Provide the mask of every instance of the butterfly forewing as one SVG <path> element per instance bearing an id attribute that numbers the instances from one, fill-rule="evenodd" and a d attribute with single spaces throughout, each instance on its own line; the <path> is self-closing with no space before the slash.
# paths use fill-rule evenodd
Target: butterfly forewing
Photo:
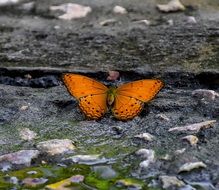
<path id="1" fill-rule="evenodd" d="M 107 110 L 107 102 L 106 104 L 107 94 L 108 88 L 103 84 L 90 78 L 83 76 L 75 74 L 69 74 L 63 74 L 62 79 L 70 94 L 76 98 L 79 102 L 79 106 L 85 115 L 89 118 L 94 119 L 98 119 L 104 115 Z"/>
<path id="2" fill-rule="evenodd" d="M 161 80 L 155 79 L 144 79 L 146 80 L 141 80 L 128 83 L 122 85 L 118 87 L 117 92 L 118 95 L 121 95 L 130 97 L 135 98 L 144 102 L 147 102 L 154 98 L 163 86 L 163 82 Z"/>

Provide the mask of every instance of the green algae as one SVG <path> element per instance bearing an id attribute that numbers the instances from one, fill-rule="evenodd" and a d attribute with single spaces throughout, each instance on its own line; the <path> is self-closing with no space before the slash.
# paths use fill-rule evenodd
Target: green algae
<path id="1" fill-rule="evenodd" d="M 20 183 L 16 185 L 10 184 L 6 179 L 6 175 L 8 179 L 11 176 L 16 177 L 21 181 L 26 178 L 45 178 L 49 180 L 46 183 L 41 185 L 37 185 L 36 187 L 26 186 L 29 189 L 43 189 L 46 185 L 55 183 L 73 176 L 76 175 L 81 175 L 85 177 L 84 181 L 78 184 L 72 183 L 71 187 L 81 187 L 78 189 L 92 189 L 94 188 L 102 190 L 109 190 L 107 189 L 118 190 L 125 189 L 128 187 L 138 187 L 143 190 L 153 190 L 150 188 L 148 188 L 146 184 L 142 181 L 137 179 L 131 178 L 124 178 L 119 175 L 114 178 L 108 179 L 103 179 L 96 173 L 91 170 L 91 166 L 76 164 L 77 165 L 72 165 L 68 167 L 63 167 L 55 165 L 44 165 L 36 167 L 25 168 L 20 170 L 14 171 L 4 172 L 0 172 L 0 189 L 7 189 L 11 188 L 15 186 L 19 189 L 23 189 L 25 186 Z M 28 171 L 36 171 L 36 174 L 28 174 Z"/>

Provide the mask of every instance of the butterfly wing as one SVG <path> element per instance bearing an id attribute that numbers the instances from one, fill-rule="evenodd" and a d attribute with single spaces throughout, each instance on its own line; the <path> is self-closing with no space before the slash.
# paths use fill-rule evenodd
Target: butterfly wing
<path id="1" fill-rule="evenodd" d="M 144 102 L 135 98 L 121 95 L 117 95 L 115 98 L 114 107 L 113 105 L 112 112 L 113 114 L 117 119 L 122 120 L 126 120 L 130 119 L 134 117 L 140 113 L 143 107 Z"/>
<path id="2" fill-rule="evenodd" d="M 93 119 L 98 119 L 104 115 L 106 113 L 107 109 L 107 104 L 106 102 L 107 98 L 107 94 L 108 88 L 103 84 L 88 77 L 87 77 L 80 75 L 68 73 L 67 74 L 63 74 L 62 77 L 64 83 L 70 94 L 76 98 L 79 102 L 79 106 L 80 108 L 87 117 Z"/>
<path id="3" fill-rule="evenodd" d="M 112 111 L 115 117 L 121 120 L 125 120 L 130 119 L 134 117 L 140 113 L 143 107 L 144 103 L 149 101 L 153 99 L 163 86 L 164 85 L 162 81 L 157 79 L 144 79 L 146 80 L 141 80 L 128 83 L 122 85 L 118 87 L 114 104 Z"/>

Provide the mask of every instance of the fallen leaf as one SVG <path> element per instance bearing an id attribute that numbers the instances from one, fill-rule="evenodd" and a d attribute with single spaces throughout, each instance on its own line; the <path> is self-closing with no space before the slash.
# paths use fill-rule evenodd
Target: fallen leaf
<path id="1" fill-rule="evenodd" d="M 70 187 L 66 187 L 72 184 L 70 183 L 79 183 L 83 181 L 84 180 L 84 176 L 80 175 L 76 175 L 74 176 L 73 176 L 69 178 L 63 180 L 53 184 L 48 185 L 45 187 L 51 190 L 69 190 L 73 189 Z"/>

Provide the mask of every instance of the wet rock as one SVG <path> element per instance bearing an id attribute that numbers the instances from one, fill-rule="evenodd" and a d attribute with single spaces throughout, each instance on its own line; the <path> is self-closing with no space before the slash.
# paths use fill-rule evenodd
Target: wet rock
<path id="1" fill-rule="evenodd" d="M 23 0 L 1 0 L 0 2 L 0 6 L 6 6 L 16 4 L 21 2 Z"/>
<path id="2" fill-rule="evenodd" d="M 36 138 L 37 134 L 33 131 L 32 131 L 28 128 L 23 128 L 19 130 L 19 134 L 22 140 L 29 141 L 30 141 Z"/>
<path id="3" fill-rule="evenodd" d="M 37 171 L 28 171 L 27 174 L 32 175 L 38 174 L 37 173 Z"/>
<path id="4" fill-rule="evenodd" d="M 165 189 L 169 189 L 175 187 L 179 189 L 180 188 L 186 185 L 185 184 L 185 183 L 177 178 L 176 176 L 169 176 L 163 175 L 165 176 L 160 176 L 159 178 L 162 184 L 162 187 Z"/>
<path id="5" fill-rule="evenodd" d="M 157 7 L 159 11 L 164 12 L 173 12 L 180 11 L 184 11 L 185 9 L 184 5 L 179 1 L 181 0 L 172 0 L 167 4 L 158 4 Z"/>
<path id="6" fill-rule="evenodd" d="M 210 128 L 215 122 L 216 124 L 216 120 L 211 120 L 203 122 L 202 122 L 189 125 L 183 127 L 179 127 L 171 128 L 168 130 L 169 132 L 176 131 L 191 131 L 195 133 L 199 132 L 201 129 L 205 129 Z"/>
<path id="7" fill-rule="evenodd" d="M 101 21 L 99 24 L 102 26 L 106 26 L 115 24 L 117 21 L 116 19 L 106 19 L 108 20 Z M 108 78 L 107 80 L 109 80 Z"/>
<path id="8" fill-rule="evenodd" d="M 113 12 L 117 14 L 127 14 L 127 11 L 124 7 L 116 5 L 113 9 Z"/>
<path id="9" fill-rule="evenodd" d="M 31 1 L 32 2 L 24 3 L 18 7 L 18 9 L 26 13 L 31 13 L 31 11 L 33 11 L 35 7 L 35 2 Z"/>
<path id="10" fill-rule="evenodd" d="M 136 135 L 135 138 L 137 138 L 141 139 L 145 141 L 152 141 L 156 138 L 154 136 L 149 133 L 141 133 L 143 134 Z"/>
<path id="11" fill-rule="evenodd" d="M 211 101 L 213 101 L 217 98 L 219 98 L 219 94 L 216 92 L 212 90 L 202 89 L 196 89 L 198 90 L 194 90 L 192 93 L 193 96 L 198 98 L 201 99 Z"/>
<path id="12" fill-rule="evenodd" d="M 39 151 L 37 150 L 23 150 L 16 152 L 7 154 L 0 156 L 0 163 L 7 163 L 11 165 L 12 166 L 25 166 L 27 167 L 31 165 L 31 161 L 36 158 L 38 157 L 39 153 Z"/>
<path id="13" fill-rule="evenodd" d="M 26 178 L 22 180 L 22 183 L 24 187 L 33 187 L 31 188 L 36 187 L 38 187 L 36 186 L 44 184 L 49 180 L 45 178 Z"/>
<path id="14" fill-rule="evenodd" d="M 190 185 L 186 184 L 186 185 L 180 188 L 180 190 L 198 190 Z"/>
<path id="15" fill-rule="evenodd" d="M 76 156 L 69 157 L 63 160 L 65 161 L 69 161 L 75 163 L 89 165 L 93 165 L 107 163 L 111 161 L 112 160 L 107 159 L 103 157 L 101 159 L 100 155 L 74 155 Z"/>
<path id="16" fill-rule="evenodd" d="M 13 176 L 11 178 L 10 176 L 9 182 L 12 184 L 18 184 L 19 181 L 17 177 Z"/>
<path id="17" fill-rule="evenodd" d="M 78 4 L 70 3 L 66 3 L 68 4 L 64 4 L 57 6 L 51 6 L 50 9 L 52 11 L 60 10 L 66 13 L 60 16 L 58 16 L 59 19 L 68 20 L 81 18 L 85 17 L 92 11 L 91 7 L 85 6 Z"/>
<path id="18" fill-rule="evenodd" d="M 46 153 L 52 156 L 53 155 L 62 154 L 67 152 L 71 152 L 77 148 L 73 145 L 71 140 L 67 139 L 54 139 L 52 140 L 44 141 L 37 144 L 37 149 L 41 151 L 40 152 Z"/>
<path id="19" fill-rule="evenodd" d="M 79 183 L 84 181 L 84 176 L 80 175 L 75 175 L 71 177 L 58 182 L 53 184 L 47 185 L 46 188 L 52 190 L 69 190 L 71 189 L 66 186 L 70 186 L 73 183 Z"/>
<path id="20" fill-rule="evenodd" d="M 155 153 L 152 149 L 138 149 L 140 150 L 136 151 L 136 155 L 141 156 L 141 158 L 147 159 L 145 158 L 151 158 L 153 161 Z"/>
<path id="21" fill-rule="evenodd" d="M 0 162 L 0 167 L 2 172 L 5 172 L 11 169 L 12 168 L 12 164 L 8 162 Z"/>
<path id="22" fill-rule="evenodd" d="M 205 164 L 202 162 L 193 162 L 189 163 L 186 163 L 180 167 L 178 172 L 180 173 L 181 172 L 188 172 L 195 169 L 200 168 L 206 168 L 207 167 L 206 164 Z"/>
<path id="23" fill-rule="evenodd" d="M 193 135 L 188 135 L 184 137 L 183 136 L 182 140 L 185 140 L 191 144 L 189 145 L 196 145 L 197 144 L 199 139 L 195 136 Z"/>
<path id="24" fill-rule="evenodd" d="M 117 175 L 117 174 L 111 167 L 107 166 L 94 166 L 93 169 L 94 172 L 103 179 L 111 179 L 116 177 Z"/>
<path id="25" fill-rule="evenodd" d="M 197 189 L 206 190 L 217 190 L 217 188 L 215 188 L 213 184 L 209 182 L 189 182 L 189 186 L 190 185 Z"/>

